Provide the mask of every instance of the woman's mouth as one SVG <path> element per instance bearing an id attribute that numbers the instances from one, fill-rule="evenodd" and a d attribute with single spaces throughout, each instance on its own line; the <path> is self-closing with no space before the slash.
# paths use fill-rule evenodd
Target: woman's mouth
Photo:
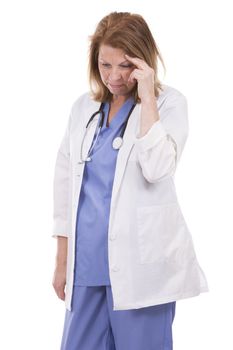
<path id="1" fill-rule="evenodd" d="M 123 86 L 123 84 L 117 84 L 119 85 L 112 84 L 108 84 L 113 88 L 119 88 Z"/>

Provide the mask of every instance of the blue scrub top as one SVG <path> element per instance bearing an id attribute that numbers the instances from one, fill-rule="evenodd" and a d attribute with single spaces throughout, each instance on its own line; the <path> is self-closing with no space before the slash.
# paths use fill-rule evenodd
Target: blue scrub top
<path id="1" fill-rule="evenodd" d="M 114 116 L 109 125 L 110 126 L 106 126 L 110 106 L 108 102 L 104 103 L 104 123 L 95 146 L 90 155 L 92 159 L 90 162 L 85 162 L 85 166 L 80 194 L 76 220 L 76 235 L 74 285 L 85 286 L 106 285 L 110 285 L 108 258 L 108 231 L 110 207 L 113 183 L 118 150 L 113 149 L 112 144 L 114 138 L 120 135 L 125 120 L 134 102 L 133 97 L 129 97 Z"/>

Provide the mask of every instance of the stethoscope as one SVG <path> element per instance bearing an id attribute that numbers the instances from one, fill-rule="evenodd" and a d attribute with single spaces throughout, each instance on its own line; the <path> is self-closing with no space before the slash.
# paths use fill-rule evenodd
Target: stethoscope
<path id="1" fill-rule="evenodd" d="M 98 139 L 99 135 L 100 132 L 103 126 L 105 115 L 103 110 L 104 106 L 104 103 L 101 103 L 99 110 L 92 114 L 86 126 L 85 132 L 82 140 L 80 152 L 80 161 L 77 163 L 81 164 L 85 162 L 88 162 L 92 160 L 90 156 L 91 152 L 95 145 Z M 88 153 L 85 159 L 83 157 L 83 146 L 86 135 L 88 131 L 88 128 L 90 124 L 97 114 L 100 114 L 100 121 L 95 139 L 91 147 L 88 152 Z M 136 103 L 134 103 L 131 108 L 128 114 L 125 122 L 120 134 L 120 136 L 118 136 L 113 140 L 112 145 L 113 149 L 117 149 L 116 150 L 121 148 L 123 144 L 123 138 L 127 125 L 130 116 L 132 112 L 136 105 Z"/>

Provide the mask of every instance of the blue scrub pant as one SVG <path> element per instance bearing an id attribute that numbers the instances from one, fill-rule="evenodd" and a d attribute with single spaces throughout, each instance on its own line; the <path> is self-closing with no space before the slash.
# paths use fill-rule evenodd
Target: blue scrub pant
<path id="1" fill-rule="evenodd" d="M 175 314 L 176 301 L 163 304 L 136 309 L 124 310 L 117 310 L 113 311 L 113 303 L 111 286 L 74 286 L 72 302 L 72 311 L 66 310 L 63 333 L 60 350 L 159 350 L 173 350 L 172 333 L 172 324 Z"/>

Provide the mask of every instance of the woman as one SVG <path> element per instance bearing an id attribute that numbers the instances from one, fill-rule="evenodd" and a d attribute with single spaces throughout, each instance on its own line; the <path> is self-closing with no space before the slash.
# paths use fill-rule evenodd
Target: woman
<path id="1" fill-rule="evenodd" d="M 91 38 L 89 64 L 89 72 L 91 91 L 82 95 L 73 104 L 66 131 L 58 152 L 55 169 L 54 186 L 54 224 L 53 237 L 57 237 L 57 253 L 53 284 L 58 297 L 66 302 L 66 311 L 61 350 L 113 350 L 172 349 L 172 324 L 175 314 L 176 300 L 192 297 L 208 290 L 206 278 L 197 260 L 191 236 L 178 203 L 174 182 L 174 175 L 188 135 L 187 102 L 185 96 L 174 88 L 160 83 L 157 76 L 158 58 L 163 62 L 153 37 L 145 21 L 140 15 L 114 12 L 103 18 L 98 25 L 94 34 Z"/>

